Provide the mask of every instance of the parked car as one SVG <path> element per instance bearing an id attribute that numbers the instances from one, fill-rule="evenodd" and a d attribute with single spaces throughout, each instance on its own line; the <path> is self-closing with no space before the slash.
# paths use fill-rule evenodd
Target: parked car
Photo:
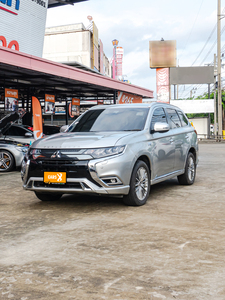
<path id="1" fill-rule="evenodd" d="M 12 170 L 16 167 L 20 167 L 24 156 L 28 149 L 28 146 L 17 141 L 14 141 L 4 137 L 3 133 L 9 129 L 12 124 L 12 122 L 14 122 L 19 119 L 19 114 L 16 112 L 5 114 L 7 115 L 3 114 L 0 120 L 0 173 L 4 172 L 8 172 Z"/>
<path id="2" fill-rule="evenodd" d="M 39 199 L 44 201 L 61 199 L 62 194 L 78 193 L 117 196 L 122 196 L 125 204 L 137 206 L 145 204 L 149 196 L 150 186 L 163 181 L 177 176 L 180 184 L 190 185 L 194 183 L 196 174 L 196 166 L 198 162 L 198 149 L 197 134 L 182 111 L 177 107 L 167 104 L 154 102 L 150 104 L 130 104 L 93 107 L 77 119 L 67 128 L 66 132 L 61 133 L 35 141 L 30 148 L 23 161 L 21 171 L 24 190 L 34 191 Z"/>
<path id="3" fill-rule="evenodd" d="M 60 132 L 60 129 L 61 127 L 57 125 L 43 124 L 43 132 L 44 136 L 46 135 L 50 135 L 55 134 Z M 23 125 L 23 127 L 27 128 L 29 130 L 33 131 L 33 127 L 28 125 Z"/>
<path id="4" fill-rule="evenodd" d="M 33 131 L 27 128 L 24 125 L 12 124 L 11 125 L 8 129 L 3 131 L 3 133 L 2 133 L 5 138 L 9 138 L 12 140 L 23 143 L 27 144 L 31 144 L 34 140 Z"/>
<path id="5" fill-rule="evenodd" d="M 9 172 L 15 169 L 16 167 L 20 167 L 25 154 L 28 150 L 28 146 L 24 144 L 22 144 L 18 142 L 6 139 L 0 139 L 0 173 L 7 172 Z"/>

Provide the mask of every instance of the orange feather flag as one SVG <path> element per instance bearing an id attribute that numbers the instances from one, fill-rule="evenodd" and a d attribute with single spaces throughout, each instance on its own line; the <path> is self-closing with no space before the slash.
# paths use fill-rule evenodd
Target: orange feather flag
<path id="1" fill-rule="evenodd" d="M 43 137 L 43 131 L 42 114 L 41 105 L 39 101 L 36 97 L 32 97 L 32 102 L 33 120 L 33 129 L 34 139 L 36 140 Z"/>

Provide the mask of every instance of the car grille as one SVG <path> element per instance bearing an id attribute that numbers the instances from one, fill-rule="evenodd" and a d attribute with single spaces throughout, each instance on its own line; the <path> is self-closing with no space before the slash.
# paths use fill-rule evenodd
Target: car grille
<path id="1" fill-rule="evenodd" d="M 75 179 L 74 178 L 78 179 L 81 178 L 86 178 L 93 183 L 98 186 L 101 187 L 96 181 L 94 181 L 90 174 L 88 166 L 88 161 L 65 160 L 63 159 L 46 159 L 42 160 L 32 160 L 30 161 L 30 165 L 28 177 L 44 177 L 44 172 L 66 172 L 66 177 Z M 77 183 L 69 183 L 67 181 L 66 185 L 62 185 L 62 189 L 64 187 L 68 187 L 72 184 L 72 185 Z M 56 185 L 53 186 L 56 187 Z"/>

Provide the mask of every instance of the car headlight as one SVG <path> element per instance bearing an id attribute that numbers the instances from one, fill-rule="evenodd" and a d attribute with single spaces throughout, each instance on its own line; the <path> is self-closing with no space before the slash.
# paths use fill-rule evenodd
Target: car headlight
<path id="1" fill-rule="evenodd" d="M 106 157 L 110 156 L 117 155 L 123 152 L 125 148 L 125 146 L 113 146 L 115 147 L 99 148 L 93 149 L 89 149 L 85 150 L 83 154 L 90 155 L 94 158 L 99 158 Z"/>
<path id="2" fill-rule="evenodd" d="M 24 154 L 27 153 L 28 149 L 28 147 L 16 147 L 17 150 L 24 153 Z"/>

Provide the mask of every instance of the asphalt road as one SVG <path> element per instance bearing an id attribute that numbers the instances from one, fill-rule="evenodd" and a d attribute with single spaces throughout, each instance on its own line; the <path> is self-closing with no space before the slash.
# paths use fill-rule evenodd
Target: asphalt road
<path id="1" fill-rule="evenodd" d="M 125 207 L 120 199 L 66 195 L 59 201 L 52 203 L 39 201 L 32 192 L 23 191 L 19 171 L 0 175 L 0 299 L 27 300 L 44 299 L 48 300 L 69 299 L 107 299 L 111 300 L 140 299 L 225 300 L 225 295 L 225 143 L 200 144 L 200 160 L 195 184 L 191 186 L 180 186 L 175 178 L 152 187 L 149 199 L 146 205 L 141 207 Z"/>

